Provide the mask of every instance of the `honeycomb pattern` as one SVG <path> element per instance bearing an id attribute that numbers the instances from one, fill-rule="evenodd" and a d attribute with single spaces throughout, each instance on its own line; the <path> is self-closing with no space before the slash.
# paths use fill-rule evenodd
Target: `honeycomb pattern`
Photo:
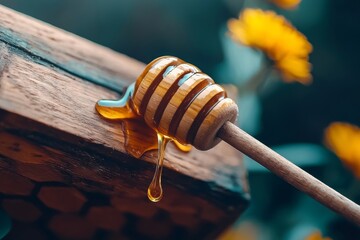
<path id="1" fill-rule="evenodd" d="M 180 190 L 173 188 L 166 189 L 167 193 L 159 204 L 149 202 L 144 192 L 138 191 L 127 193 L 119 191 L 116 195 L 108 195 L 80 190 L 61 182 L 53 182 L 35 181 L 8 170 L 0 169 L 0 201 L 1 207 L 11 218 L 13 222 L 13 227 L 6 239 L 30 239 L 49 239 L 148 239 L 197 239 L 201 233 L 211 230 L 218 219 L 211 219 L 211 214 L 215 208 L 208 203 L 200 199 L 179 199 L 175 197 L 181 195 Z M 195 207 L 193 201 L 198 201 L 203 208 L 199 209 Z"/>
<path id="2" fill-rule="evenodd" d="M 65 154 L 45 145 L 35 144 L 13 135 L 0 131 L 0 207 L 12 219 L 12 228 L 5 239 L 34 239 L 38 240 L 47 239 L 154 239 L 199 239 L 217 230 L 217 226 L 227 220 L 227 206 L 233 206 L 229 202 L 213 204 L 207 201 L 200 195 L 188 191 L 193 191 L 189 184 L 189 189 L 183 189 L 170 184 L 164 185 L 165 196 L 159 203 L 152 203 L 147 199 L 146 192 L 147 185 L 153 172 L 153 166 L 141 166 L 129 160 L 124 164 L 119 164 L 115 161 L 109 161 L 101 156 L 93 157 L 96 153 L 79 155 Z M 235 199 L 227 197 L 227 200 L 236 202 L 235 207 L 244 209 L 247 204 L 242 204 L 240 197 Z M 165 174 L 164 181 L 168 181 Z"/>
<path id="3" fill-rule="evenodd" d="M 88 219 L 90 223 L 97 227 L 107 230 L 110 230 L 115 231 L 119 230 L 123 227 L 126 222 L 126 220 L 124 216 L 119 211 L 112 207 L 106 206 L 100 206 L 96 207 L 96 206 L 91 208 L 87 214 L 86 218 Z"/>
<path id="4" fill-rule="evenodd" d="M 6 170 L 1 170 L 0 173 L 0 193 L 11 195 L 19 195 L 26 196 L 30 194 L 34 187 L 34 184 L 28 179 L 19 175 Z"/>
<path id="5" fill-rule="evenodd" d="M 4 199 L 2 203 L 2 206 L 7 213 L 8 213 L 10 217 L 16 220 L 24 222 L 33 222 L 37 220 L 41 215 L 41 213 L 39 209 L 30 202 L 25 201 L 21 199 Z"/>
<path id="6" fill-rule="evenodd" d="M 48 207 L 57 210 L 61 212 L 78 212 L 82 207 L 87 200 L 83 194 L 74 188 L 68 187 L 48 187 L 46 186 L 41 188 L 38 194 L 38 198 Z"/>
<path id="7" fill-rule="evenodd" d="M 49 223 L 49 227 L 52 231 L 58 235 L 66 238 L 81 239 L 91 239 L 94 235 L 96 228 L 89 222 L 83 217 L 81 216 L 70 214 L 59 214 L 52 217 Z"/>

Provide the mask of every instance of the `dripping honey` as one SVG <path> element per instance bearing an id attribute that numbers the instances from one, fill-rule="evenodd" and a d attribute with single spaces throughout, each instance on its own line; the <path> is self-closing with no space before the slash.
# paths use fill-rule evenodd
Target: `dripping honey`
<path id="1" fill-rule="evenodd" d="M 163 135 L 158 133 L 157 135 L 158 141 L 158 160 L 153 178 L 148 188 L 147 195 L 150 200 L 154 202 L 156 202 L 160 201 L 163 195 L 162 184 L 161 185 L 162 177 L 162 172 L 164 157 L 166 146 L 168 142 L 170 139 L 167 137 Z"/>
<path id="2" fill-rule="evenodd" d="M 104 118 L 113 120 L 118 119 L 122 120 L 123 124 L 123 130 L 125 138 L 125 148 L 128 153 L 137 158 L 142 156 L 146 151 L 158 149 L 158 156 L 155 173 L 151 182 L 148 188 L 147 194 L 149 199 L 154 202 L 160 201 L 163 195 L 161 182 L 162 176 L 162 171 L 166 146 L 169 141 L 173 141 L 176 146 L 181 150 L 185 152 L 190 151 L 191 147 L 180 143 L 171 137 L 164 135 L 147 126 L 142 117 L 136 114 L 135 107 L 132 102 L 132 97 L 134 93 L 135 84 L 131 84 L 128 88 L 122 98 L 118 100 L 101 100 L 97 102 L 96 109 Z M 172 68 L 168 68 L 164 74 L 165 76 Z"/>

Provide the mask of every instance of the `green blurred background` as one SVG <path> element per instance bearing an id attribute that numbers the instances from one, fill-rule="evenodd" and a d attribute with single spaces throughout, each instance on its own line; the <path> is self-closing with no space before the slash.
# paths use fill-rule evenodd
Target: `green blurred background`
<path id="1" fill-rule="evenodd" d="M 360 80 L 358 76 L 360 49 L 360 27 L 356 26 L 360 18 L 360 2 L 355 0 L 342 1 L 338 0 L 304 0 L 297 9 L 289 11 L 281 10 L 263 0 L 244 1 L 238 0 L 187 0 L 177 1 L 155 0 L 151 1 L 141 0 L 35 0 L 2 0 L 4 5 L 74 33 L 142 61 L 146 63 L 161 55 L 174 55 L 194 64 L 219 82 L 242 86 L 259 68 L 260 56 L 252 50 L 232 42 L 226 34 L 226 20 L 237 16 L 240 10 L 246 7 L 260 7 L 274 10 L 286 16 L 299 30 L 305 34 L 315 49 L 309 58 L 313 66 L 313 84 L 306 86 L 297 83 L 287 84 L 278 79 L 272 79 L 258 91 L 245 93 L 239 97 L 240 113 L 239 124 L 246 130 L 309 172 L 347 196 L 360 203 L 360 184 L 348 170 L 344 168 L 340 161 L 323 146 L 323 132 L 327 125 L 334 121 L 344 121 L 360 125 Z M 234 239 L 281 239 L 292 240 L 303 239 L 311 233 L 317 230 L 334 239 L 360 239 L 360 230 L 342 218 L 336 215 L 282 181 L 249 159 L 245 159 L 249 172 L 249 179 L 253 203 L 247 211 L 229 231 L 236 232 Z"/>

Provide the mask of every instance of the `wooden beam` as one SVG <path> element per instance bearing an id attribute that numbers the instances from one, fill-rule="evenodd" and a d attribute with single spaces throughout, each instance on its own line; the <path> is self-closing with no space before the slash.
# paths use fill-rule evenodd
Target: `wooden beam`
<path id="1" fill-rule="evenodd" d="M 194 149 L 188 154 L 181 153 L 171 146 L 167 149 L 164 173 L 164 199 L 155 205 L 146 199 L 146 189 L 152 177 L 156 160 L 156 152 L 148 152 L 140 159 L 136 159 L 127 154 L 124 145 L 124 135 L 119 122 L 106 121 L 97 114 L 94 107 L 97 100 L 105 98 L 116 99 L 125 86 L 134 81 L 142 70 L 144 64 L 29 17 L 22 15 L 4 7 L 0 7 L 0 176 L 6 176 L 13 189 L 21 189 L 16 192 L 8 192 L 9 186 L 0 186 L 2 206 L 15 219 L 22 219 L 11 210 L 12 198 L 26 202 L 41 212 L 40 217 L 33 221 L 40 231 L 47 229 L 44 233 L 52 236 L 77 237 L 116 236 L 166 238 L 186 238 L 211 237 L 215 236 L 236 219 L 246 206 L 249 197 L 245 171 L 239 153 L 223 142 L 210 151 L 202 152 Z M 111 221 L 106 226 L 106 216 L 115 211 L 119 213 L 118 225 Z M 57 194 L 65 200 L 59 202 L 50 197 Z M 79 226 L 76 231 L 66 225 Z M 11 234 L 22 234 L 18 230 Z M 67 201 L 72 203 L 70 207 L 66 205 Z M 62 229 L 70 229 L 68 233 Z M 96 221 L 92 218 L 103 220 Z"/>
<path id="2" fill-rule="evenodd" d="M 47 63 L 56 66 L 65 71 L 89 81 L 114 89 L 122 88 L 130 84 L 142 71 L 144 64 L 128 57 L 122 54 L 116 53 L 109 49 L 45 23 L 2 6 L 0 8 L 0 21 L 1 25 L 0 32 L 1 40 L 22 50 L 33 57 L 33 60 Z"/>

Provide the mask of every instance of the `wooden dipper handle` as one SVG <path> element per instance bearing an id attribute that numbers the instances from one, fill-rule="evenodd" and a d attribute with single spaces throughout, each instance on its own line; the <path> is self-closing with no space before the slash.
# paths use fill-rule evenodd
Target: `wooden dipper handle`
<path id="1" fill-rule="evenodd" d="M 134 93 L 132 99 L 132 105 L 138 114 L 144 117 L 146 123 L 160 133 L 174 138 L 180 142 L 191 144 L 202 151 L 212 148 L 222 139 L 243 153 L 247 155 L 301 191 L 309 195 L 324 205 L 360 226 L 360 206 L 345 197 L 298 167 L 237 127 L 230 122 L 235 122 L 238 112 L 237 104 L 225 96 L 226 92 L 207 75 L 201 72 L 198 68 L 175 57 L 164 56 L 154 60 L 148 65 L 136 81 Z"/>
<path id="2" fill-rule="evenodd" d="M 299 190 L 307 194 L 322 204 L 360 226 L 360 206 L 317 179 L 271 149 L 230 122 L 226 122 L 220 129 L 218 133 L 219 137 L 229 144 L 254 160 Z"/>

